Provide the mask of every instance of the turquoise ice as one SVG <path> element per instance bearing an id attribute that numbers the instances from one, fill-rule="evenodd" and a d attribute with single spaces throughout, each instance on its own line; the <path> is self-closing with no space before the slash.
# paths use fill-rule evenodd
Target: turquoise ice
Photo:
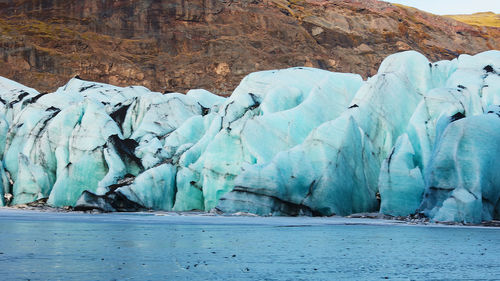
<path id="1" fill-rule="evenodd" d="M 0 78 L 0 205 L 21 204 L 47 198 L 50 205 L 115 210 L 147 209 L 184 211 L 193 210 L 254 213 L 261 215 L 346 215 L 354 213 L 379 211 L 387 215 L 401 216 L 422 213 L 438 221 L 477 222 L 500 218 L 500 181 L 498 169 L 500 107 L 500 51 L 488 51 L 473 56 L 463 55 L 449 61 L 430 62 L 418 52 L 408 51 L 389 56 L 382 63 L 377 74 L 364 81 L 359 75 L 337 73 L 303 67 L 252 73 L 243 79 L 230 97 L 222 98 L 200 88 L 182 93 L 160 94 L 138 86 L 120 87 L 73 78 L 54 93 L 42 93 L 5 78 Z"/>

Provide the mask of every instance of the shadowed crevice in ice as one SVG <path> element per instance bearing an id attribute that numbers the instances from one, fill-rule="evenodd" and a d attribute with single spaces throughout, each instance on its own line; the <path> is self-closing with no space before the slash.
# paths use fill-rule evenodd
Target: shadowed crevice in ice
<path id="1" fill-rule="evenodd" d="M 120 128 L 121 128 L 125 120 L 126 115 L 128 110 L 131 105 L 132 104 L 127 104 L 123 105 L 120 103 L 115 106 L 118 106 L 118 109 L 111 113 L 110 116 L 117 124 Z"/>
<path id="2" fill-rule="evenodd" d="M 107 194 L 103 195 L 97 195 L 93 193 L 88 191 L 84 191 L 76 203 L 74 210 L 77 211 L 99 210 L 105 212 L 111 212 L 120 211 L 125 212 L 138 211 L 145 210 L 145 208 L 137 203 L 130 200 L 125 196 L 118 192 L 111 192 Z"/>
<path id="3" fill-rule="evenodd" d="M 236 187 L 220 199 L 216 209 L 224 213 L 234 213 L 241 212 L 254 214 L 286 216 L 321 216 L 321 214 L 312 210 L 307 206 L 284 201 L 277 197 L 263 194 L 254 193 L 244 187 Z"/>
<path id="4" fill-rule="evenodd" d="M 107 142 L 115 148 L 117 153 L 119 154 L 124 161 L 130 162 L 134 162 L 138 166 L 140 170 L 143 170 L 144 168 L 141 161 L 135 154 L 135 150 L 139 144 L 135 140 L 131 139 L 122 139 L 116 134 L 109 136 Z"/>

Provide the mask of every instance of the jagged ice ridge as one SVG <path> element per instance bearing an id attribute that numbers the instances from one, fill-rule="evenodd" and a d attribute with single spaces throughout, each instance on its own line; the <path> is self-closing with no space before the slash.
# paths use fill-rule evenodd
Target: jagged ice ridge
<path id="1" fill-rule="evenodd" d="M 28 203 L 45 197 L 52 206 L 74 206 L 78 209 L 98 208 L 107 211 L 125 211 L 143 209 L 187 211 L 217 209 L 226 213 L 247 212 L 263 215 L 348 215 L 353 213 L 378 211 L 388 215 L 404 216 L 420 212 L 437 221 L 457 221 L 474 223 L 500 218 L 500 51 L 487 51 L 474 56 L 462 55 L 455 60 L 431 63 L 421 54 L 411 51 L 392 55 L 384 60 L 377 74 L 365 81 L 359 76 L 301 67 L 253 73 L 244 78 L 229 98 L 223 98 L 202 90 L 191 90 L 186 95 L 177 93 L 161 94 L 136 86 L 123 88 L 74 78 L 54 93 L 42 93 L 5 78 L 0 79 L 0 205 Z"/>

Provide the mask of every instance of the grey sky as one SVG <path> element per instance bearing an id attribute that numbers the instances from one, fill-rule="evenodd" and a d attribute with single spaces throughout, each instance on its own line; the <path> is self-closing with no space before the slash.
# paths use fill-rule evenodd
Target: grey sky
<path id="1" fill-rule="evenodd" d="M 429 12 L 440 15 L 457 14 L 469 14 L 477 12 L 482 12 L 491 11 L 496 13 L 500 13 L 500 0 L 383 0 L 387 2 L 398 3 L 409 6 L 413 7 Z"/>

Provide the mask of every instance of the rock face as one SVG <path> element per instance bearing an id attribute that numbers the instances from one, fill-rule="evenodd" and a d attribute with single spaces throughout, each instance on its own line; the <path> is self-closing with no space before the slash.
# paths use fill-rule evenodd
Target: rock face
<path id="1" fill-rule="evenodd" d="M 483 51 L 500 48 L 500 28 L 472 26 L 447 18 L 433 15 L 409 8 L 399 7 L 373 0 L 320 1 L 316 0 L 293 1 L 277 0 L 193 0 L 189 1 L 171 0 L 118 1 L 114 0 L 93 1 L 35 0 L 2 0 L 0 4 L 0 51 L 2 55 L 0 75 L 44 91 L 53 91 L 77 73 L 83 79 L 108 83 L 120 86 L 141 85 L 157 91 L 184 91 L 195 88 L 204 88 L 217 94 L 230 94 L 244 76 L 254 71 L 299 66 L 306 66 L 341 72 L 359 73 L 365 78 L 374 75 L 382 59 L 395 52 L 412 49 L 421 52 L 433 61 L 453 58 L 462 53 L 474 54 Z"/>
<path id="2" fill-rule="evenodd" d="M 224 98 L 203 90 L 191 90 L 186 95 L 177 93 L 163 94 L 138 86 L 123 88 L 74 78 L 55 92 L 45 94 L 4 78 L 0 78 L 0 186 L 1 204 L 21 204 L 48 198 L 48 204 L 55 206 L 70 205 L 82 210 L 96 208 L 106 211 L 125 211 L 143 209 L 187 211 L 217 209 L 225 213 L 245 212 L 267 215 L 348 215 L 354 213 L 379 211 L 384 214 L 403 216 L 420 212 L 438 221 L 458 221 L 474 223 L 500 218 L 500 181 L 497 160 L 500 156 L 500 51 L 488 51 L 473 56 L 463 55 L 453 60 L 431 63 L 420 53 L 408 51 L 389 56 L 381 64 L 378 74 L 365 81 L 360 76 L 302 67 L 252 73 L 244 78 L 230 97 Z"/>

